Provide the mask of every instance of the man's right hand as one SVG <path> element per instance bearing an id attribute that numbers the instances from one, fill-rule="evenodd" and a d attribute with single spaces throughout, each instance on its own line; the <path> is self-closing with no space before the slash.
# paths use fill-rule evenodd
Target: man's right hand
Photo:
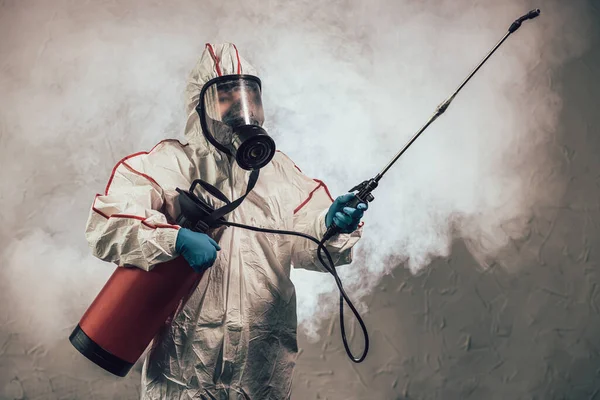
<path id="1" fill-rule="evenodd" d="M 212 266 L 216 259 L 218 250 L 221 250 L 220 246 L 211 238 L 207 235 L 199 232 L 195 232 L 185 228 L 180 228 L 178 232 L 176 243 L 176 251 L 183 256 L 193 269 L 197 272 L 203 272 L 207 269 Z"/>

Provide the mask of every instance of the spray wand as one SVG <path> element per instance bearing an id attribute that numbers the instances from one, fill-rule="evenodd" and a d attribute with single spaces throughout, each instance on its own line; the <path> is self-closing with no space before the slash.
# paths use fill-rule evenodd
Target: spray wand
<path id="1" fill-rule="evenodd" d="M 344 291 L 332 261 L 325 248 L 324 243 L 340 231 L 339 227 L 332 223 L 319 243 L 318 252 L 319 259 L 328 270 L 333 275 L 340 290 L 340 321 L 342 337 L 346 351 L 352 361 L 358 363 L 362 362 L 366 357 L 369 347 L 369 340 L 367 330 L 358 312 L 348 298 Z M 417 131 L 413 136 L 385 167 L 384 169 L 373 178 L 366 180 L 349 190 L 349 192 L 355 192 L 355 198 L 346 204 L 346 206 L 355 208 L 360 203 L 369 203 L 373 201 L 374 197 L 371 192 L 377 187 L 379 182 L 384 175 L 391 167 L 428 127 L 440 116 L 444 113 L 459 92 L 488 59 L 511 34 L 518 30 L 524 21 L 536 18 L 540 15 L 540 9 L 534 9 L 519 18 L 512 23 L 503 37 L 459 86 L 454 93 L 438 106 L 433 114 L 422 128 Z M 345 328 L 343 314 L 343 305 L 344 299 L 351 310 L 356 317 L 364 335 L 365 343 L 364 350 L 360 358 L 355 358 L 349 347 L 345 333 Z M 326 263 L 321 254 L 322 250 L 328 258 L 329 263 Z"/>
<path id="2" fill-rule="evenodd" d="M 533 19 L 540 15 L 540 9 L 534 9 L 513 22 L 504 36 L 485 57 L 473 70 L 455 91 L 455 92 L 437 107 L 434 113 L 429 119 L 423 127 L 419 130 L 414 135 L 386 166 L 383 170 L 374 177 L 359 184 L 348 191 L 351 192 L 357 192 L 355 198 L 345 206 L 354 208 L 360 203 L 368 203 L 374 201 L 374 196 L 370 193 L 377 187 L 379 182 L 383 176 L 402 155 L 430 125 L 440 116 L 444 113 L 459 92 L 489 58 L 510 35 L 520 28 L 521 24 L 526 20 Z M 326 232 L 322 240 L 326 241 L 339 232 L 339 228 L 333 223 Z"/>

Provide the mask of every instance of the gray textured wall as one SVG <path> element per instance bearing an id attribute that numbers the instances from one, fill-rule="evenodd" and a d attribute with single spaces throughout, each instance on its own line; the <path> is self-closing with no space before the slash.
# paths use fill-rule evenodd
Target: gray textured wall
<path id="1" fill-rule="evenodd" d="M 301 353 L 295 375 L 294 399 L 561 399 L 600 399 L 600 309 L 598 265 L 600 257 L 600 117 L 596 104 L 600 99 L 600 36 L 597 29 L 578 30 L 577 20 L 573 28 L 566 27 L 565 35 L 590 35 L 588 51 L 551 70 L 531 68 L 528 72 L 530 81 L 552 86 L 563 100 L 556 131 L 548 139 L 553 156 L 548 174 L 528 176 L 532 189 L 557 177 L 566 177 L 566 190 L 560 199 L 533 205 L 525 230 L 488 269 L 483 271 L 463 240 L 454 239 L 449 257 L 437 258 L 416 276 L 400 264 L 363 299 L 368 308 L 365 319 L 371 334 L 371 352 L 366 362 L 356 366 L 345 358 L 336 315 L 329 317 L 321 326 L 321 339 L 315 343 L 300 336 Z M 1 233 L 3 242 L 11 244 L 1 251 L 3 272 L 0 291 L 0 399 L 132 399 L 138 394 L 139 366 L 126 379 L 116 379 L 89 364 L 64 340 L 86 304 L 110 271 L 73 274 L 73 279 L 55 277 L 68 271 L 58 265 L 80 262 L 87 250 L 80 237 L 74 248 L 59 247 L 80 227 L 87 211 L 90 196 L 104 183 L 106 172 L 120 156 L 139 149 L 140 143 L 128 139 L 84 137 L 99 127 L 94 122 L 94 113 L 81 120 L 57 142 L 41 136 L 34 142 L 27 132 L 71 117 L 66 113 L 45 117 L 31 82 L 42 82 L 58 96 L 68 88 L 69 56 L 64 54 L 63 76 L 24 73 L 28 66 L 49 56 L 44 50 L 54 37 L 40 28 L 37 45 L 23 54 L 14 50 L 24 36 L 33 35 L 36 19 L 22 18 L 22 11 L 36 15 L 35 3 L 27 2 L 29 10 L 17 10 L 19 2 L 1 1 L 0 15 L 5 27 L 0 42 L 0 55 L 12 57 L 1 61 L 1 84 L 7 93 L 21 93 L 14 88 L 27 87 L 26 95 L 3 100 L 3 104 L 16 103 L 0 111 L 0 144 L 2 151 Z M 26 170 L 33 160 L 43 160 L 28 177 L 18 196 L 8 195 L 7 185 Z M 62 154 L 60 148 L 76 149 L 73 140 L 86 147 L 84 163 L 74 153 Z M 18 252 L 28 273 L 21 275 L 8 267 Z M 61 311 L 39 310 L 36 298 L 46 298 Z M 39 326 L 52 330 L 52 339 L 37 341 Z M 42 214 L 35 206 L 42 202 L 57 212 Z M 600 22 L 597 5 L 590 2 L 594 25 Z M 141 148 L 161 137 L 161 132 L 153 132 Z M 51 10 L 39 15 L 39 21 L 54 17 Z M 361 343 L 360 332 L 353 332 L 357 350 Z M 105 9 L 118 18 L 124 16 L 109 6 Z M 63 172 L 76 164 L 81 170 L 67 174 Z M 75 16 L 67 27 L 82 23 Z M 75 102 L 64 109 L 79 111 Z M 188 64 L 175 67 L 180 72 L 189 68 Z M 42 122 L 28 126 L 27 118 Z M 39 325 L 33 320 L 46 318 L 45 324 Z M 181 82 L 176 82 L 173 91 L 181 90 Z M 95 283 L 81 283 L 92 276 Z M 75 40 L 65 33 L 62 40 Z M 45 182 L 44 191 L 35 188 Z M 78 6 L 71 3 L 74 16 Z"/>

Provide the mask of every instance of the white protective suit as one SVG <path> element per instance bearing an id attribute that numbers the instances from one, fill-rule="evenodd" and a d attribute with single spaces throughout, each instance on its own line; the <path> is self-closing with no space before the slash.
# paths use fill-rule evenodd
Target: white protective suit
<path id="1" fill-rule="evenodd" d="M 302 237 L 262 233 L 231 227 L 225 229 L 219 241 L 221 249 L 216 260 L 182 310 L 154 343 L 144 363 L 142 386 L 142 399 L 246 399 L 261 400 L 290 398 L 293 369 L 297 353 L 297 325 L 295 289 L 290 279 L 290 267 L 324 271 L 316 256 L 316 245 Z M 256 74 L 253 68 L 238 53 L 233 44 L 208 45 L 190 75 L 186 90 L 186 109 L 188 118 L 185 133 L 188 145 L 175 140 L 164 140 L 148 152 L 140 152 L 124 158 L 114 168 L 104 194 L 96 195 L 87 225 L 86 236 L 94 255 L 102 260 L 149 270 L 155 265 L 176 258 L 175 245 L 178 228 L 175 223 L 178 212 L 176 187 L 188 190 L 193 180 L 200 178 L 214 185 L 233 201 L 245 193 L 249 172 L 241 169 L 211 145 L 202 134 L 196 108 L 203 83 L 217 76 L 237 73 Z M 225 217 L 230 221 L 261 227 L 303 232 L 320 239 L 326 231 L 325 216 L 333 201 L 324 182 L 306 177 L 285 154 L 277 152 L 271 162 L 261 170 L 257 184 L 241 205 Z M 352 259 L 352 248 L 362 235 L 361 228 L 351 234 L 338 234 L 327 243 L 336 265 L 349 264 Z M 220 207 L 199 186 L 195 193 Z"/>

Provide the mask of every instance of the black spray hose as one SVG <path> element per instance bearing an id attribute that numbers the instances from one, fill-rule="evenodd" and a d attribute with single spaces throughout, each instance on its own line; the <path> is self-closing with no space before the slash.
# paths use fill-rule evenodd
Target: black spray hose
<path id="1" fill-rule="evenodd" d="M 366 357 L 369 347 L 369 339 L 367 329 L 360 315 L 349 298 L 344 289 L 336 270 L 335 265 L 329 252 L 324 244 L 327 239 L 318 240 L 314 237 L 299 232 L 261 228 L 230 222 L 222 222 L 221 225 L 251 230 L 261 232 L 290 235 L 302 237 L 312 241 L 318 245 L 317 256 L 324 267 L 334 278 L 340 293 L 340 325 L 343 342 L 346 351 L 349 357 L 353 362 L 358 363 L 362 362 Z M 362 355 L 357 359 L 350 350 L 346 335 L 345 324 L 343 314 L 344 306 L 343 308 L 344 300 L 355 316 L 363 332 L 364 340 L 364 349 Z M 326 255 L 327 262 L 322 258 L 321 251 Z"/>

